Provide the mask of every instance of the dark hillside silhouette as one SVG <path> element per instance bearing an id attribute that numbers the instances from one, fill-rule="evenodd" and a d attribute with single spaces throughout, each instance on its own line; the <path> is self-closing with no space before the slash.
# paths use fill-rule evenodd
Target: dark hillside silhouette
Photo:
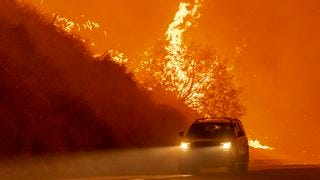
<path id="1" fill-rule="evenodd" d="M 50 19 L 46 19 L 30 8 L 19 5 L 15 2 L 2 0 L 0 7 L 0 149 L 1 155 L 11 155 L 23 153 L 32 154 L 85 150 L 93 150 L 109 148 L 168 145 L 174 142 L 176 134 L 184 124 L 183 116 L 170 106 L 154 104 L 148 94 L 137 87 L 130 74 L 125 73 L 125 68 L 113 63 L 108 56 L 101 61 L 95 60 L 87 49 L 86 45 L 82 43 L 78 37 L 66 33 L 52 25 Z"/>

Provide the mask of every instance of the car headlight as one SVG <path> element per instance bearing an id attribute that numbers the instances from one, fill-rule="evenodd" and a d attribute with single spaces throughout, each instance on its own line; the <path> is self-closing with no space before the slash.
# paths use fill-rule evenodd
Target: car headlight
<path id="1" fill-rule="evenodd" d="M 180 147 L 181 149 L 185 151 L 185 150 L 189 150 L 190 148 L 190 143 L 188 142 L 181 142 Z"/>
<path id="2" fill-rule="evenodd" d="M 220 144 L 220 148 L 224 150 L 228 150 L 231 149 L 232 145 L 232 143 L 230 142 L 223 142 Z"/>

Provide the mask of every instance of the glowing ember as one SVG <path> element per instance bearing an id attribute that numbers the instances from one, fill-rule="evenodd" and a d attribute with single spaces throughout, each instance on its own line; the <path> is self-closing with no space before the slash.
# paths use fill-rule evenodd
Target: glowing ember
<path id="1" fill-rule="evenodd" d="M 60 15 L 53 13 L 54 20 L 53 21 L 56 26 L 61 28 L 67 32 L 79 32 L 82 30 L 87 30 L 91 31 L 100 29 L 101 27 L 98 23 L 88 19 L 87 20 L 83 20 L 84 19 L 84 15 L 81 15 L 81 18 L 76 18 L 81 20 L 83 21 L 81 23 L 75 22 L 67 18 L 63 17 L 60 16 Z M 102 29 L 103 32 L 106 37 L 106 31 Z"/>
<path id="2" fill-rule="evenodd" d="M 73 18 L 74 20 L 69 19 L 65 17 L 61 17 L 60 15 L 53 13 L 53 21 L 52 21 L 55 26 L 64 31 L 71 34 L 78 34 L 82 41 L 83 42 L 90 46 L 94 53 L 98 53 L 102 55 L 105 50 L 105 42 L 103 41 L 97 41 L 97 37 L 99 37 L 99 40 L 104 39 L 102 38 L 107 38 L 107 33 L 106 31 L 98 22 L 88 19 L 83 15 L 82 16 Z"/>
<path id="3" fill-rule="evenodd" d="M 108 49 L 107 55 L 109 55 L 113 61 L 119 64 L 127 64 L 128 60 L 128 59 L 124 53 L 116 50 L 110 49 L 109 51 Z"/>
<path id="4" fill-rule="evenodd" d="M 273 149 L 273 148 L 269 146 L 265 145 L 262 145 L 259 140 L 255 139 L 256 140 L 249 140 L 249 146 L 257 149 L 274 150 Z"/>
<path id="5" fill-rule="evenodd" d="M 69 33 L 75 32 L 79 32 L 83 30 L 93 31 L 96 30 L 101 30 L 106 38 L 107 34 L 105 30 L 101 27 L 99 23 L 89 19 L 85 19 L 85 17 L 86 16 L 82 15 L 79 17 L 75 17 L 75 18 L 77 21 L 72 20 L 65 17 L 61 17 L 59 14 L 53 13 L 53 24 L 58 27 Z M 40 6 L 43 7 L 44 5 L 44 0 L 41 0 L 40 2 Z M 90 44 L 94 46 L 94 43 L 92 43 Z"/>

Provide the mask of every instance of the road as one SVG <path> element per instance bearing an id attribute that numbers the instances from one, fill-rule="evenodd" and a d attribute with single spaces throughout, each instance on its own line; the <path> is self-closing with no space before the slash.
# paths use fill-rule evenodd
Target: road
<path id="1" fill-rule="evenodd" d="M 140 179 L 208 179 L 281 179 L 320 179 L 320 164 L 307 164 L 300 162 L 296 162 L 285 156 L 284 158 L 274 157 L 275 152 L 267 151 L 258 152 L 251 149 L 251 154 L 249 172 L 247 176 L 231 175 L 227 174 L 225 168 L 207 169 L 202 169 L 199 175 L 182 175 L 177 173 L 177 155 L 178 147 L 164 147 L 162 148 L 140 149 L 135 149 L 116 151 L 92 152 L 86 152 L 70 154 L 47 155 L 34 157 L 19 157 L 3 159 L 0 160 L 0 179 L 65 179 L 76 180 L 91 179 L 95 180 Z"/>
<path id="2" fill-rule="evenodd" d="M 320 166 L 311 165 L 295 165 L 293 166 L 280 166 L 270 167 L 262 169 L 256 169 L 250 170 L 248 174 L 244 176 L 236 175 L 230 175 L 225 172 L 203 172 L 197 175 L 187 175 L 171 174 L 157 175 L 143 175 L 121 176 L 122 175 L 116 176 L 107 176 L 93 177 L 75 178 L 78 179 L 107 180 L 127 179 L 131 180 L 154 179 L 161 179 L 166 180 L 164 179 L 185 180 L 221 180 L 239 180 L 246 179 L 251 180 L 249 179 L 256 180 L 278 180 L 276 179 L 283 180 L 287 179 L 294 180 L 320 180 Z"/>

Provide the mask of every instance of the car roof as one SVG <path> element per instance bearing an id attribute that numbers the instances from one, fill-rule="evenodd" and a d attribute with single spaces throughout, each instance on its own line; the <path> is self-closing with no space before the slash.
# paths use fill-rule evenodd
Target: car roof
<path id="1" fill-rule="evenodd" d="M 202 118 L 196 119 L 194 123 L 200 123 L 215 122 L 228 123 L 237 122 L 241 121 L 235 118 L 230 118 L 226 117 L 228 118 Z"/>

